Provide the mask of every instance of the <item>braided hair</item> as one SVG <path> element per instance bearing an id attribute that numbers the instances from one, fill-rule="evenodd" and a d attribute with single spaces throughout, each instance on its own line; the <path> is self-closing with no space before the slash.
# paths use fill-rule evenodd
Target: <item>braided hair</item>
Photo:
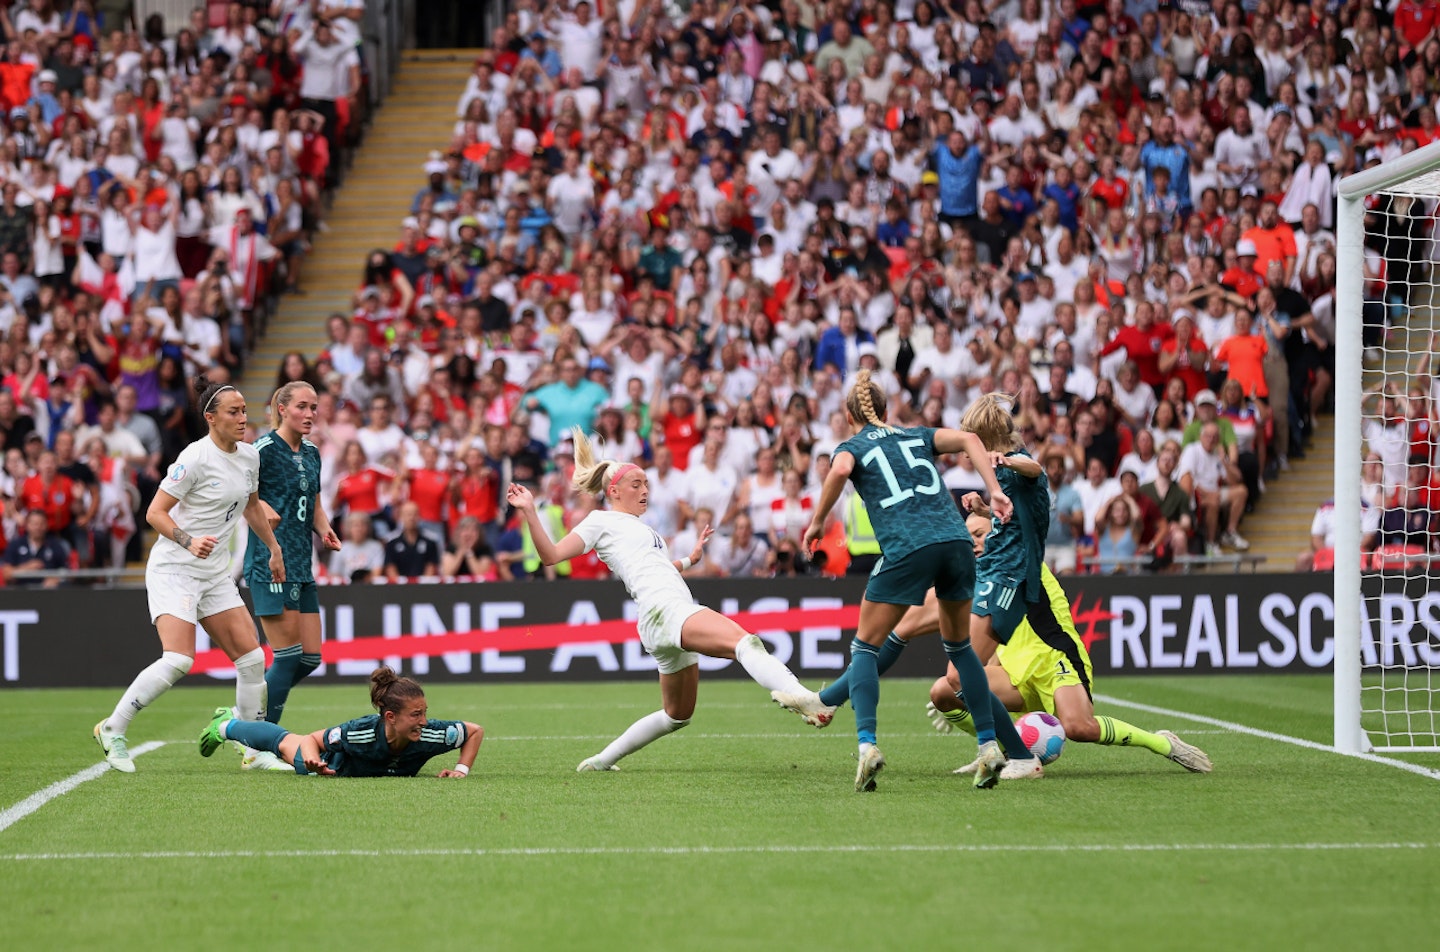
<path id="1" fill-rule="evenodd" d="M 856 373 L 853 385 L 846 399 L 846 409 L 853 420 L 887 430 L 894 430 L 885 420 L 887 399 L 881 386 L 871 379 L 871 370 L 861 369 Z"/>

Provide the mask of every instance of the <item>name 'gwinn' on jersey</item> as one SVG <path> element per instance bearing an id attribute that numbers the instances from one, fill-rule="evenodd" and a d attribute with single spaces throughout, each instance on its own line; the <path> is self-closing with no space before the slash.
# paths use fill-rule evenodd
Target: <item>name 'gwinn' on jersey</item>
<path id="1" fill-rule="evenodd" d="M 259 457 L 259 498 L 273 508 L 282 518 L 274 533 L 284 555 L 287 582 L 313 582 L 313 541 L 314 508 L 321 477 L 321 459 L 317 446 L 304 438 L 297 453 L 282 437 L 273 432 L 261 437 L 255 444 Z M 251 585 L 269 583 L 269 550 L 252 534 L 247 543 L 245 558 L 245 575 Z"/>
<path id="2" fill-rule="evenodd" d="M 213 536 L 218 542 L 209 557 L 202 560 L 167 537 L 158 539 L 149 556 L 147 571 L 174 572 L 197 578 L 212 579 L 229 574 L 231 561 L 229 542 L 240 521 L 251 494 L 258 490 L 259 458 L 255 446 L 239 442 L 233 452 L 225 453 L 208 435 L 184 448 L 161 482 L 159 490 L 179 500 L 169 512 L 177 526 L 193 537 Z"/>
<path id="3" fill-rule="evenodd" d="M 1027 604 L 1039 601 L 1043 588 L 1041 573 L 1045 541 L 1049 526 L 1051 502 L 1048 489 L 1048 479 L 1043 471 L 1034 478 L 1027 478 L 1009 467 L 996 467 L 997 481 L 1014 506 L 1014 512 L 1008 524 L 992 517 L 992 529 L 986 540 L 985 550 L 977 566 L 981 575 L 1009 575 L 1025 581 Z M 1023 449 L 1005 454 L 1009 457 L 1031 458 Z"/>
<path id="4" fill-rule="evenodd" d="M 386 736 L 384 720 L 380 714 L 370 714 L 324 731 L 322 739 L 322 756 L 328 766 L 339 776 L 354 777 L 415 776 L 431 758 L 462 747 L 466 738 L 465 722 L 430 719 L 422 726 L 419 739 L 397 752 L 390 749 Z"/>
<path id="5" fill-rule="evenodd" d="M 615 576 L 621 580 L 643 614 L 653 606 L 677 600 L 692 604 L 693 596 L 671 560 L 666 544 L 660 535 L 634 515 L 608 510 L 596 510 L 587 515 L 573 530 L 585 543 L 587 552 L 593 549 Z"/>
<path id="6" fill-rule="evenodd" d="M 887 429 L 869 425 L 837 447 L 835 453 L 848 452 L 856 459 L 850 477 L 863 501 L 882 551 L 888 561 L 930 545 L 970 538 L 959 512 L 934 463 L 934 429 L 926 427 Z"/>

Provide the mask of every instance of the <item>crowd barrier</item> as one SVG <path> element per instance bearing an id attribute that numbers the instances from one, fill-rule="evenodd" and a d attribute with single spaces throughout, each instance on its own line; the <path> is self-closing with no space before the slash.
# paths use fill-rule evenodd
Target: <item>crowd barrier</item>
<path id="1" fill-rule="evenodd" d="M 336 684 L 364 679 L 379 661 L 433 682 L 594 681 L 648 678 L 655 667 L 635 638 L 635 607 L 615 582 L 557 582 L 553 583 L 465 583 L 321 587 L 320 599 L 327 636 L 324 665 L 312 678 Z M 1269 574 L 1220 576 L 1077 577 L 1066 580 L 1076 627 L 1090 649 L 1097 678 L 1112 674 L 1329 671 L 1333 656 L 1334 611 L 1329 574 Z M 7 687 L 121 687 L 159 651 L 143 589 L 23 590 L 0 590 L 0 685 Z M 701 580 L 691 585 L 697 600 L 735 617 L 765 640 L 776 655 L 810 683 L 830 680 L 845 667 L 863 585 L 861 579 Z M 1367 617 L 1358 619 L 1367 663 L 1440 667 L 1440 594 L 1422 574 L 1368 578 Z M 937 639 L 926 639 L 901 656 L 896 676 L 928 676 L 944 668 Z M 201 635 L 195 673 L 217 679 L 233 678 L 233 668 Z M 730 662 L 703 659 L 708 676 L 743 676 Z"/>

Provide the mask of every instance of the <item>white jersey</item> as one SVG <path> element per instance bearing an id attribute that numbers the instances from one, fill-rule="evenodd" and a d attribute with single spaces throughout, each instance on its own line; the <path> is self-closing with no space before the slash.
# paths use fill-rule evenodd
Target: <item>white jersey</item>
<path id="1" fill-rule="evenodd" d="M 209 558 L 201 560 L 169 538 L 158 539 L 151 552 L 146 570 L 181 574 L 196 578 L 211 579 L 229 575 L 231 561 L 229 541 L 239 523 L 250 496 L 258 490 L 259 456 L 255 446 L 241 442 L 231 454 L 225 452 L 207 435 L 185 448 L 162 480 L 159 489 L 179 501 L 169 512 L 180 528 L 194 537 L 213 536 L 218 541 Z"/>
<path id="2" fill-rule="evenodd" d="M 572 531 L 585 542 L 586 552 L 594 550 L 615 576 L 623 582 L 629 594 L 638 604 L 642 623 L 658 608 L 678 602 L 693 604 L 693 596 L 673 564 L 664 539 L 635 515 L 608 510 L 596 510 L 586 516 Z"/>

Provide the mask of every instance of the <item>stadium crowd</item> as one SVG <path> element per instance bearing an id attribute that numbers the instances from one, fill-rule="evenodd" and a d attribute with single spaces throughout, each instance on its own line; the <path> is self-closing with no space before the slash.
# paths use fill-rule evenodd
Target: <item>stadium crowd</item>
<path id="1" fill-rule="evenodd" d="M 832 449 L 849 435 L 840 403 L 847 374 L 868 366 L 889 392 L 892 423 L 953 426 L 976 395 L 1005 391 L 1056 502 L 1046 556 L 1058 571 L 1163 567 L 1179 554 L 1246 550 L 1240 522 L 1304 450 L 1334 373 L 1335 179 L 1433 140 L 1440 83 L 1440 4 L 1028 0 L 514 1 L 460 97 L 450 149 L 433 153 L 394 247 L 369 254 L 349 312 L 332 315 L 323 353 L 287 355 L 274 383 L 307 378 L 321 396 L 314 439 L 325 461 L 324 499 L 346 542 L 324 567 L 333 579 L 595 577 L 605 572 L 593 555 L 546 569 L 503 493 L 512 481 L 530 486 L 557 539 L 596 503 L 568 489 L 574 425 L 649 471 L 649 525 L 684 552 L 707 523 L 720 532 L 692 574 L 779 575 L 867 571 L 879 552 L 859 500 L 845 500 L 816 558 L 799 546 Z M 230 3 L 222 26 L 175 36 L 106 31 L 83 53 L 79 31 L 20 37 L 0 71 L 35 49 L 35 74 L 0 90 L 27 94 L 11 118 L 0 229 L 0 283 L 9 293 L 0 413 L 10 518 L 30 507 L 25 487 L 88 461 L 93 480 L 149 487 L 193 425 L 179 395 L 185 371 L 235 372 L 272 247 L 293 280 L 327 180 L 322 162 L 359 73 L 345 27 L 359 0 L 314 12 L 285 0 L 266 10 Z M 1379 346 L 1409 283 L 1377 250 L 1367 258 L 1367 345 Z M 102 515 L 104 493 L 78 491 L 73 527 L 99 537 L 124 521 Z M 1426 222 L 1376 208 L 1378 229 L 1422 238 Z M 942 481 L 956 495 L 980 486 L 962 460 L 950 460 Z M 64 243 L 77 208 L 93 208 L 96 231 Z M 69 58 L 82 65 L 52 88 L 45 65 Z M 54 268 L 44 235 L 55 233 L 64 263 Z"/>
<path id="2" fill-rule="evenodd" d="M 204 427 L 189 406 L 187 376 L 204 373 L 219 378 L 237 374 L 278 293 L 297 290 L 309 234 L 323 225 L 324 197 L 337 181 L 343 143 L 357 130 L 362 79 L 358 50 L 362 0 L 277 0 L 261 4 L 211 3 L 195 8 L 187 26 L 169 35 L 160 14 L 138 23 L 131 0 L 26 0 L 0 6 L 0 128 L 0 438 L 3 442 L 5 570 L 118 565 L 139 554 L 136 522 L 168 463 Z"/>

